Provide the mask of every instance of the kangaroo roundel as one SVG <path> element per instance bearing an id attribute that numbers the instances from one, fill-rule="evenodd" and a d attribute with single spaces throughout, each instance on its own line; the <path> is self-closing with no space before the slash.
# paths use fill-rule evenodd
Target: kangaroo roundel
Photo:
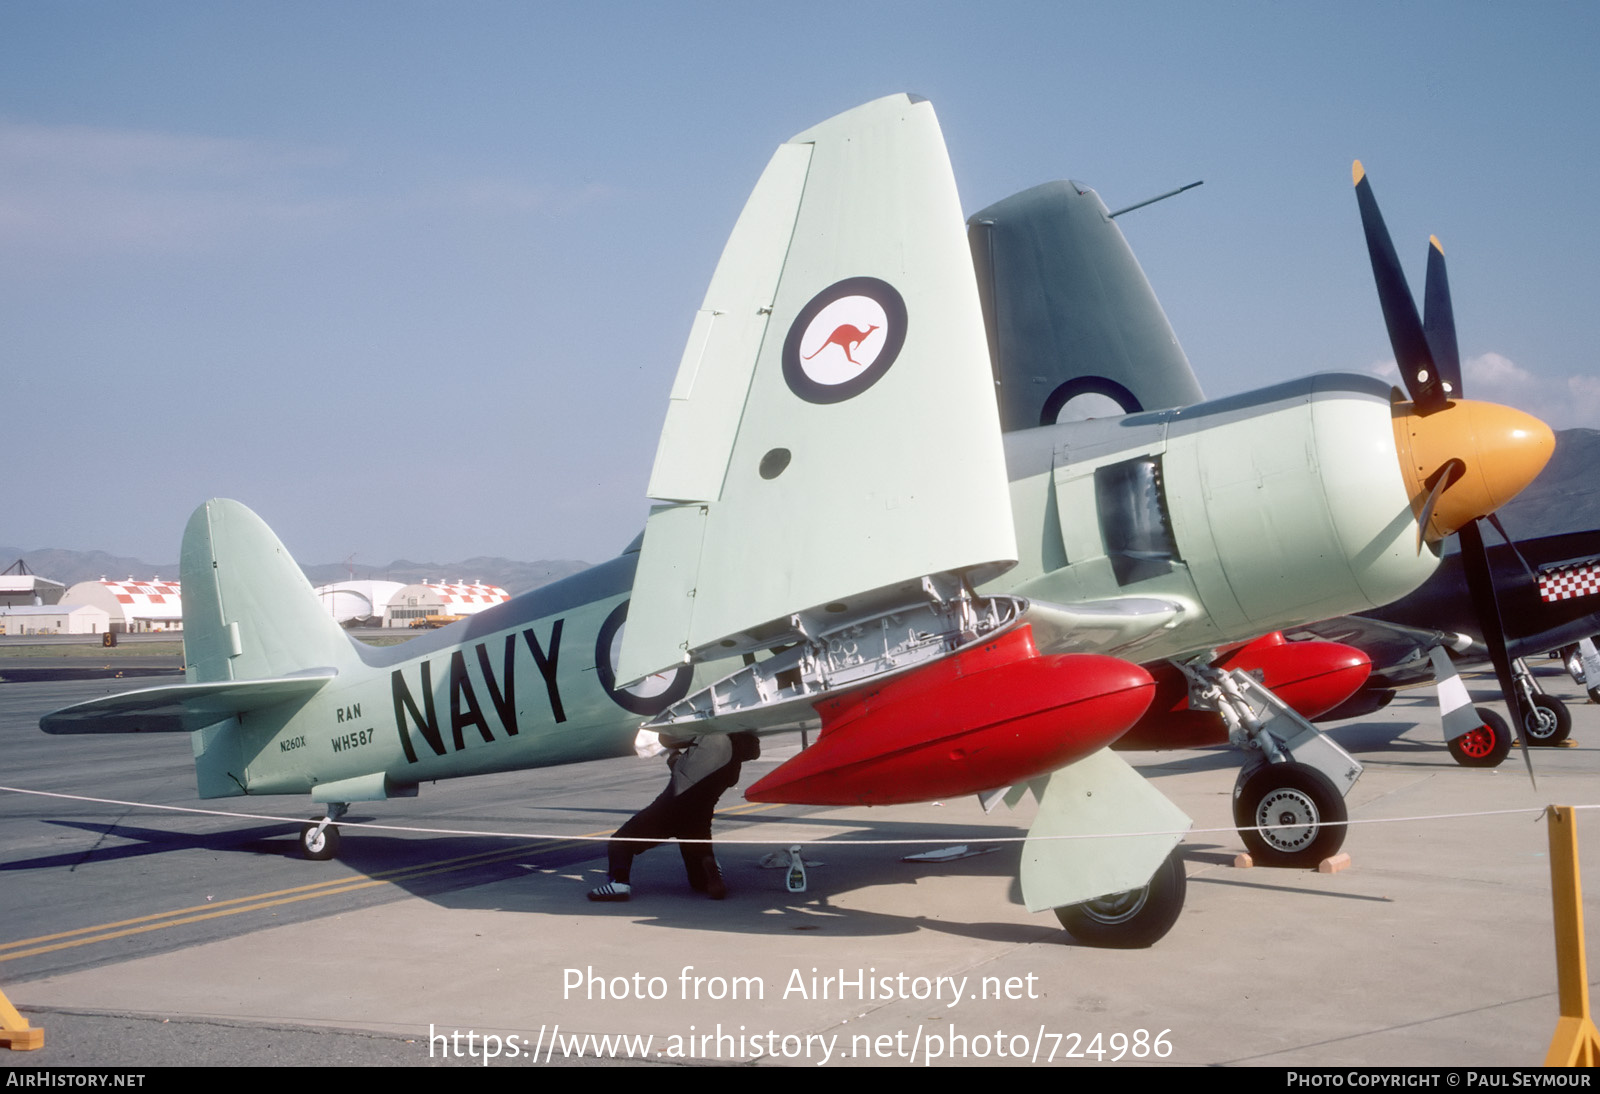
<path id="1" fill-rule="evenodd" d="M 820 292 L 799 312 L 787 334 L 782 355 L 783 373 L 789 388 L 802 399 L 821 404 L 840 402 L 861 393 L 878 381 L 894 363 L 904 343 L 907 315 L 904 300 L 893 286 L 877 278 L 859 277 L 839 281 Z"/>

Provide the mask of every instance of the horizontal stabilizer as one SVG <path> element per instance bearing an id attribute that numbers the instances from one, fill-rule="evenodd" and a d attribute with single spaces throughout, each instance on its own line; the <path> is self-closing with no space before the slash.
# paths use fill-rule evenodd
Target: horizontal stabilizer
<path id="1" fill-rule="evenodd" d="M 305 701 L 322 688 L 335 675 L 331 672 L 318 675 L 166 686 L 127 692 L 76 704 L 43 716 L 39 725 L 45 733 L 65 734 L 160 732 L 193 732 L 243 713 L 288 702 Z"/>
<path id="2" fill-rule="evenodd" d="M 1024 901 L 1031 912 L 1074 904 L 1145 886 L 1194 822 L 1118 756 L 1105 749 L 1050 775 L 1022 856 L 1021 879 Z M 1157 835 L 1112 835 L 1153 832 Z M 1039 839 L 1064 836 L 1092 838 Z"/>

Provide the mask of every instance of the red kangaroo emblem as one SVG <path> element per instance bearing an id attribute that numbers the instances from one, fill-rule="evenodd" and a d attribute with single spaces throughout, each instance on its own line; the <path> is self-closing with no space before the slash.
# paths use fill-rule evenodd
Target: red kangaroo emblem
<path id="1" fill-rule="evenodd" d="M 874 324 L 864 331 L 850 324 L 842 324 L 836 328 L 814 353 L 806 356 L 804 360 L 810 360 L 819 354 L 830 345 L 837 345 L 852 365 L 861 366 L 854 358 L 852 352 L 879 326 Z"/>

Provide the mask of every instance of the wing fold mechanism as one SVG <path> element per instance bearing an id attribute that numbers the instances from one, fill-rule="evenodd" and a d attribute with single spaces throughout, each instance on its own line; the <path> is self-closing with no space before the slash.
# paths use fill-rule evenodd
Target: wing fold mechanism
<path id="1" fill-rule="evenodd" d="M 1029 648 L 1019 658 L 1118 653 L 1132 648 L 1180 619 L 1186 609 L 1178 602 L 1152 598 L 1113 599 L 1062 606 L 1009 595 L 978 597 L 949 574 L 921 581 L 921 603 L 900 602 L 892 611 L 829 620 L 827 613 L 800 613 L 787 620 L 786 646 L 676 703 L 645 724 L 647 729 L 701 732 L 767 731 L 814 728 L 824 721 L 817 705 L 852 689 L 883 686 L 896 677 L 946 657 L 991 644 L 1022 623 L 1031 629 Z"/>

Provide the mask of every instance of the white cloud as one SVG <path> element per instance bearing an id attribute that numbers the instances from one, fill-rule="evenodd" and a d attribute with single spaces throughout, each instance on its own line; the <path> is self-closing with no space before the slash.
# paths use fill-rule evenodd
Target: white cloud
<path id="1" fill-rule="evenodd" d="M 1464 392 L 1468 397 L 1502 404 L 1526 410 L 1550 421 L 1546 407 L 1551 401 L 1552 390 L 1540 384 L 1533 374 L 1501 354 L 1492 352 L 1464 358 L 1462 362 L 1462 377 Z M 1557 423 L 1551 422 L 1557 428 L 1561 428 Z"/>
<path id="2" fill-rule="evenodd" d="M 1544 377 L 1498 353 L 1490 352 L 1464 359 L 1462 363 L 1463 383 L 1468 397 L 1501 403 L 1533 413 L 1557 429 L 1576 427 L 1600 428 L 1600 377 L 1579 374 L 1563 377 Z"/>
<path id="3" fill-rule="evenodd" d="M 1556 429 L 1579 427 L 1600 429 L 1600 376 L 1580 374 L 1557 378 L 1542 377 L 1499 353 L 1491 352 L 1463 359 L 1462 363 L 1463 383 L 1467 397 L 1507 405 L 1534 414 Z M 1365 372 L 1399 384 L 1399 372 L 1394 359 L 1369 364 Z"/>
<path id="4" fill-rule="evenodd" d="M 1538 385 L 1534 375 L 1501 354 L 1491 352 L 1462 360 L 1463 384 L 1474 397 L 1487 398 L 1502 402 L 1528 390 L 1531 385 Z"/>

